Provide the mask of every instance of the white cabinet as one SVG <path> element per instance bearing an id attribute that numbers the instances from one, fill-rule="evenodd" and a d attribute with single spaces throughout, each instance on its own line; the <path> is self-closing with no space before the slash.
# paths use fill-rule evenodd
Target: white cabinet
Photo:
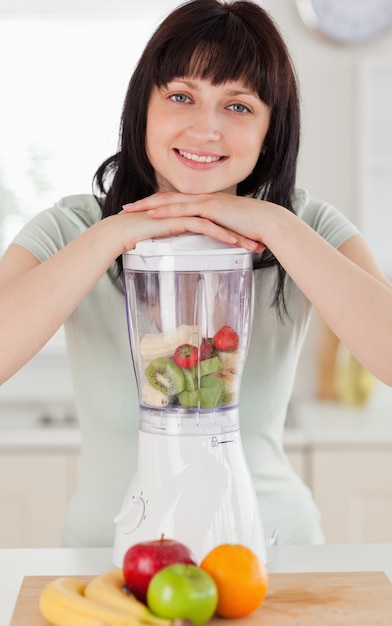
<path id="1" fill-rule="evenodd" d="M 327 543 L 369 543 L 392 542 L 392 444 L 362 445 L 353 446 L 345 445 L 321 447 L 314 447 L 312 454 L 312 488 L 314 497 L 322 513 L 322 524 Z"/>
<path id="2" fill-rule="evenodd" d="M 78 474 L 79 455 L 77 451 L 7 451 L 3 449 L 0 454 L 0 548 L 27 547 L 61 547 L 61 532 L 67 506 L 74 489 Z"/>
<path id="3" fill-rule="evenodd" d="M 311 489 L 322 516 L 322 524 L 327 543 L 359 543 L 392 542 L 392 443 L 320 444 L 306 442 L 286 445 L 286 453 L 294 469 Z M 73 447 L 67 450 L 40 449 L 0 450 L 0 548 L 23 547 L 61 547 L 61 531 L 69 500 L 76 485 L 79 469 L 79 448 Z"/>
<path id="4" fill-rule="evenodd" d="M 392 442 L 380 443 L 334 443 L 322 444 L 308 441 L 302 445 L 289 445 L 285 447 L 287 456 L 293 468 L 311 490 L 322 517 L 321 522 L 327 543 L 373 543 L 392 542 Z"/>

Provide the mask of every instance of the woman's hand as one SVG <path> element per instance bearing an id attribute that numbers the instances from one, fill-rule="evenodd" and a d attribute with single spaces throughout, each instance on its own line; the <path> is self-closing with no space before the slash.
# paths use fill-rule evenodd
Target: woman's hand
<path id="1" fill-rule="evenodd" d="M 123 206 L 123 213 L 143 214 L 144 229 L 143 234 L 147 232 L 154 232 L 153 236 L 164 236 L 170 234 L 180 234 L 184 232 L 192 232 L 204 234 L 229 244 L 234 244 L 254 252 L 262 252 L 266 247 L 255 234 L 260 230 L 260 219 L 261 201 L 222 193 L 193 195 L 176 192 L 158 192 L 144 199 Z M 138 236 L 138 240 L 144 238 Z"/>

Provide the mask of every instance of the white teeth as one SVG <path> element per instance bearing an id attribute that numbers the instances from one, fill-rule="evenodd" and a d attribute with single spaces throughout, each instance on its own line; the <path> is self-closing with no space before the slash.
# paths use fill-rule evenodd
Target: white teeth
<path id="1" fill-rule="evenodd" d="M 196 162 L 205 163 L 209 163 L 218 161 L 221 157 L 205 156 L 201 156 L 194 154 L 182 151 L 183 150 L 178 150 L 179 154 L 185 158 Z"/>

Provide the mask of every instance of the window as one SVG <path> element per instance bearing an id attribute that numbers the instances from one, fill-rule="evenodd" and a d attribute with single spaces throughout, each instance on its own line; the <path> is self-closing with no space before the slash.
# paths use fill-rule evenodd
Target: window
<path id="1" fill-rule="evenodd" d="M 116 151 L 121 110 L 128 82 L 138 58 L 154 27 L 161 16 L 161 10 L 157 10 L 154 16 L 115 19 L 100 15 L 96 19 L 59 15 L 26 17 L 23 13 L 9 17 L 0 12 L 0 48 L 1 68 L 0 132 L 0 254 L 23 223 L 34 214 L 50 206 L 62 196 L 77 193 L 90 193 L 92 177 L 101 162 Z"/>

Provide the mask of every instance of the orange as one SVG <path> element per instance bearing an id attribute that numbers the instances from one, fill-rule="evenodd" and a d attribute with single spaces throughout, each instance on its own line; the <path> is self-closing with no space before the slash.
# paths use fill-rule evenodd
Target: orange
<path id="1" fill-rule="evenodd" d="M 216 611 L 216 615 L 227 618 L 238 618 L 248 615 L 257 609 L 263 601 L 267 593 L 269 580 L 267 571 L 263 563 L 252 550 L 245 546 L 238 544 L 221 544 L 210 551 L 200 564 L 200 568 L 209 573 L 216 583 L 218 590 L 218 603 Z"/>

